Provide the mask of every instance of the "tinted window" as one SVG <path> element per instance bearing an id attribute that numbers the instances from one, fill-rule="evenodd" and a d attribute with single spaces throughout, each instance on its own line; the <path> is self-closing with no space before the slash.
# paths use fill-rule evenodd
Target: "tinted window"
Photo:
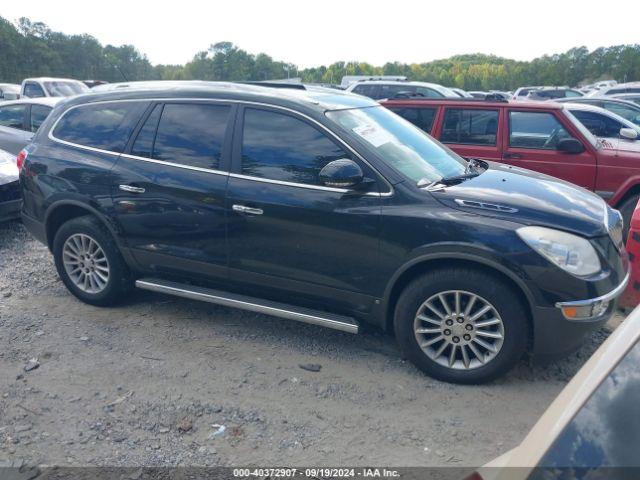
<path id="1" fill-rule="evenodd" d="M 145 122 L 144 126 L 140 130 L 131 150 L 130 154 L 148 158 L 152 156 L 153 148 L 153 143 L 155 139 L 156 132 L 162 109 L 162 105 L 156 105 L 151 113 Z"/>
<path id="2" fill-rule="evenodd" d="M 433 89 L 425 87 L 421 87 L 420 86 L 416 87 L 416 89 L 417 94 L 426 98 L 442 98 L 445 96 Z"/>
<path id="3" fill-rule="evenodd" d="M 58 139 L 85 146 L 118 152 L 122 151 L 140 115 L 146 106 L 146 102 L 110 102 L 84 105 L 66 111 L 56 125 L 53 134 Z"/>
<path id="4" fill-rule="evenodd" d="M 640 444 L 640 416 L 637 409 L 640 396 L 640 345 L 636 344 L 598 387 L 572 420 L 560 434 L 541 460 L 539 466 L 529 478 L 535 479 L 568 478 L 600 479 L 609 478 L 637 478 L 637 471 L 613 470 L 609 467 L 640 467 L 638 448 Z M 556 468 L 571 467 L 564 475 L 558 475 Z"/>
<path id="5" fill-rule="evenodd" d="M 444 143 L 466 144 L 479 145 L 496 145 L 498 124 L 498 110 L 458 109 L 449 108 L 445 110 L 442 134 L 440 140 Z"/>
<path id="6" fill-rule="evenodd" d="M 30 130 L 35 133 L 44 121 L 50 113 L 52 108 L 47 106 L 41 105 L 32 105 L 31 107 Z"/>
<path id="7" fill-rule="evenodd" d="M 359 85 L 359 86 L 354 87 L 353 92 L 358 94 L 370 97 L 373 97 L 375 92 L 376 86 L 374 85 Z"/>
<path id="8" fill-rule="evenodd" d="M 230 106 L 207 104 L 166 104 L 163 109 L 153 147 L 153 158 L 196 167 L 212 169 L 219 169 L 223 142 L 230 110 Z"/>
<path id="9" fill-rule="evenodd" d="M 436 113 L 436 108 L 391 108 L 392 111 L 415 125 L 419 128 L 430 134 Z"/>
<path id="10" fill-rule="evenodd" d="M 541 112 L 509 112 L 509 144 L 511 147 L 555 150 L 558 142 L 562 139 L 571 137 L 553 114 Z"/>
<path id="11" fill-rule="evenodd" d="M 2 126 L 20 129 L 23 129 L 26 105 L 10 105 L 8 106 L 0 107 L 0 125 Z"/>
<path id="12" fill-rule="evenodd" d="M 24 96 L 32 98 L 44 97 L 45 96 L 44 92 L 42 88 L 39 84 L 29 82 L 25 84 L 24 92 Z"/>
<path id="13" fill-rule="evenodd" d="M 604 102 L 604 108 L 623 117 L 624 118 L 631 121 L 636 124 L 640 126 L 640 109 L 631 107 L 627 105 L 610 102 Z"/>
<path id="14" fill-rule="evenodd" d="M 620 129 L 626 127 L 623 124 L 605 115 L 594 112 L 575 110 L 570 110 L 573 115 L 594 135 L 600 137 L 618 137 L 619 135 Z"/>
<path id="15" fill-rule="evenodd" d="M 287 115 L 264 110 L 246 109 L 244 116 L 244 126 L 242 152 L 242 173 L 247 175 L 297 183 L 320 185 L 318 173 L 330 161 L 350 157 L 324 134 L 307 123 Z"/>

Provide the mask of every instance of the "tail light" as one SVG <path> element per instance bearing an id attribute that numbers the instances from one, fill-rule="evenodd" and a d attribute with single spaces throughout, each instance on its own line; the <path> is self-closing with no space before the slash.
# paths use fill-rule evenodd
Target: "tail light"
<path id="1" fill-rule="evenodd" d="M 18 169 L 19 173 L 21 171 L 25 161 L 29 153 L 25 150 L 21 150 L 17 157 L 16 161 L 16 165 Z"/>

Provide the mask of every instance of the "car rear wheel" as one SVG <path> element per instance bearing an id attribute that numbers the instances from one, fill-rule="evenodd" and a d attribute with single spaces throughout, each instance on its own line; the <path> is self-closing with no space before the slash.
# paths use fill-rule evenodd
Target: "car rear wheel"
<path id="1" fill-rule="evenodd" d="M 428 375 L 443 381 L 466 384 L 483 383 L 503 375 L 519 361 L 526 349 L 529 336 L 529 324 L 526 313 L 516 293 L 510 285 L 499 278 L 481 271 L 460 269 L 440 269 L 419 277 L 407 286 L 398 300 L 395 315 L 395 330 L 397 339 L 405 356 Z"/>
<path id="2" fill-rule="evenodd" d="M 93 216 L 83 216 L 71 220 L 63 224 L 56 233 L 53 244 L 53 251 L 55 263 L 59 275 L 71 293 L 84 302 L 99 306 L 107 306 L 117 303 L 132 289 L 129 271 L 109 231 Z"/>

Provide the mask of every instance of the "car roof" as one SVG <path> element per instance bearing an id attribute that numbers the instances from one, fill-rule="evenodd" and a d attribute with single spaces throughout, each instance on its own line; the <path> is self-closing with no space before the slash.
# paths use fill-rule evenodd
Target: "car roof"
<path id="1" fill-rule="evenodd" d="M 550 110 L 562 110 L 566 104 L 560 104 L 553 102 L 519 101 L 506 101 L 473 99 L 465 99 L 463 98 L 453 99 L 444 98 L 440 99 L 412 98 L 410 99 L 391 99 L 382 101 L 384 105 L 403 106 L 414 106 L 443 105 L 459 107 L 502 107 L 507 106 L 519 109 Z"/>
<path id="2" fill-rule="evenodd" d="M 290 85 L 286 84 L 219 82 L 196 81 L 155 81 L 153 82 L 130 82 L 128 87 L 114 90 L 102 91 L 90 90 L 88 93 L 68 98 L 68 105 L 74 105 L 102 101 L 137 99 L 183 99 L 187 98 L 202 99 L 213 98 L 225 100 L 232 100 L 300 107 L 309 111 L 323 112 L 329 110 L 335 110 L 376 106 L 380 104 L 368 98 L 351 94 L 340 90 L 299 84 Z"/>
<path id="3" fill-rule="evenodd" d="M 21 99 L 2 102 L 0 105 L 3 106 L 11 105 L 30 104 L 41 105 L 53 107 L 61 101 L 66 99 L 66 97 L 38 97 L 36 98 L 25 98 Z"/>
<path id="4" fill-rule="evenodd" d="M 69 78 L 49 77 L 33 77 L 29 78 L 25 78 L 22 83 L 29 81 L 41 81 L 39 82 L 48 81 L 56 81 L 75 82 L 82 83 L 81 81 L 74 79 Z"/>

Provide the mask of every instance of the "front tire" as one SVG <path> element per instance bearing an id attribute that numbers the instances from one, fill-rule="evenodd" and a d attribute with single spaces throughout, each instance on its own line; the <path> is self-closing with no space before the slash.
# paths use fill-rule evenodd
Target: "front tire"
<path id="1" fill-rule="evenodd" d="M 93 216 L 82 216 L 68 221 L 59 228 L 55 235 L 53 243 L 53 252 L 56 268 L 60 277 L 67 288 L 72 294 L 85 303 L 97 306 L 108 306 L 120 302 L 132 289 L 131 275 L 113 238 L 105 226 Z"/>
<path id="2" fill-rule="evenodd" d="M 522 357 L 527 348 L 530 332 L 529 322 L 524 308 L 512 286 L 498 277 L 478 270 L 459 268 L 436 269 L 417 278 L 407 286 L 400 296 L 395 309 L 394 327 L 397 340 L 404 355 L 421 370 L 436 379 L 452 383 L 469 384 L 480 384 L 496 379 L 512 368 Z"/>

